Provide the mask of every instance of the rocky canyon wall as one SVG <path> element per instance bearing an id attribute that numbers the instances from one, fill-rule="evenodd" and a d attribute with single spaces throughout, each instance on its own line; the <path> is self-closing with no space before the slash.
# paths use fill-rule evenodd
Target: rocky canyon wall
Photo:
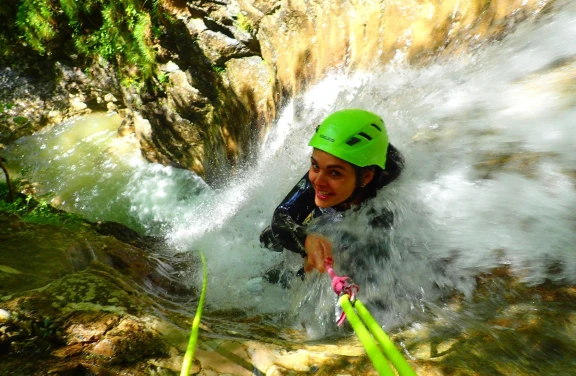
<path id="1" fill-rule="evenodd" d="M 376 1 L 354 0 L 247 0 L 201 1 L 165 0 L 159 3 L 162 14 L 162 35 L 154 40 L 160 78 L 153 90 L 122 85 L 110 66 L 74 67 L 72 62 L 51 61 L 47 56 L 42 66 L 53 64 L 54 78 L 50 80 L 25 77 L 31 69 L 18 71 L 18 67 L 3 67 L 0 73 L 0 102 L 16 104 L 3 112 L 4 123 L 0 128 L 0 145 L 46 125 L 87 110 L 119 110 L 127 117 L 119 132 L 123 134 L 136 133 L 141 141 L 143 153 L 149 160 L 193 170 L 215 185 L 241 165 L 250 161 L 258 144 L 284 103 L 333 71 L 345 73 L 383 69 L 392 61 L 419 66 L 473 49 L 483 44 L 504 37 L 520 23 L 533 21 L 554 7 L 554 0 L 382 0 Z M 33 120 L 27 127 L 11 121 L 24 111 L 28 111 L 26 117 Z"/>

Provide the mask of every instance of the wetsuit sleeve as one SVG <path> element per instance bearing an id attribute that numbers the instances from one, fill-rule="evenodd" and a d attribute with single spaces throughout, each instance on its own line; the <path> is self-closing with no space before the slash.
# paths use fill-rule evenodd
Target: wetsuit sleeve
<path id="1" fill-rule="evenodd" d="M 313 211 L 315 209 L 314 198 L 314 191 L 308 178 L 308 173 L 307 173 L 290 192 L 276 209 L 273 216 L 271 226 L 272 234 L 284 248 L 302 255 L 306 256 L 304 244 L 307 234 L 303 223 Z"/>

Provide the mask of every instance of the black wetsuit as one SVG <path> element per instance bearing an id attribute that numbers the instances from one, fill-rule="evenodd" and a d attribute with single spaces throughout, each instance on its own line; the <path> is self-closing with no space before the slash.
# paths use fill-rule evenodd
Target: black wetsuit
<path id="1" fill-rule="evenodd" d="M 309 220 L 322 215 L 325 210 L 315 206 L 315 191 L 306 173 L 275 210 L 272 220 L 271 225 L 264 229 L 260 236 L 261 245 L 271 250 L 280 252 L 285 249 L 298 253 L 305 257 L 304 243 L 307 235 L 306 224 Z M 379 174 L 376 190 L 388 184 L 399 176 L 404 164 L 401 155 L 395 147 L 388 145 L 386 169 Z M 390 227 L 393 221 L 391 212 L 373 216 L 369 223 L 373 226 L 382 227 Z M 342 211 L 346 210 L 337 206 L 330 210 Z"/>
<path id="2" fill-rule="evenodd" d="M 298 253 L 305 257 L 304 243 L 307 235 L 305 224 L 309 220 L 322 214 L 321 210 L 314 204 L 315 196 L 315 192 L 308 177 L 308 173 L 306 173 L 294 188 L 290 192 L 276 209 L 273 216 L 271 224 L 261 234 L 260 238 L 261 242 L 265 247 L 275 251 L 281 251 L 285 249 Z"/>

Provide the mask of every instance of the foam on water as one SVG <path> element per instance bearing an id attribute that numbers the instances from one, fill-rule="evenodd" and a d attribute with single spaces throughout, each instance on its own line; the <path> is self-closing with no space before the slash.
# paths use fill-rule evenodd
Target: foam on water
<path id="1" fill-rule="evenodd" d="M 420 69 L 394 65 L 381 72 L 362 73 L 352 76 L 332 75 L 287 105 L 263 144 L 256 164 L 226 190 L 216 193 L 229 212 L 226 220 L 214 214 L 218 226 L 204 225 L 210 229 L 202 234 L 181 227 L 174 233 L 171 240 L 187 249 L 202 247 L 209 255 L 209 267 L 215 278 L 211 303 L 221 307 L 240 307 L 262 311 L 280 309 L 286 304 L 300 314 L 299 320 L 308 328 L 312 337 L 327 332 L 326 321 L 333 316 L 334 299 L 325 277 L 311 277 L 288 292 L 265 284 L 260 288 L 250 282 L 282 257 L 258 247 L 258 233 L 268 224 L 274 208 L 306 171 L 311 150 L 306 145 L 318 122 L 331 111 L 346 107 L 362 107 L 382 114 L 388 126 L 391 141 L 405 155 L 407 166 L 401 179 L 380 194 L 373 204 L 394 211 L 396 219 L 394 230 L 387 234 L 365 233 L 381 244 L 387 244 L 390 255 L 387 263 L 374 263 L 374 270 L 357 270 L 353 266 L 346 266 L 351 273 L 373 275 L 374 283 L 363 286 L 366 299 L 382 303 L 381 317 L 388 326 L 400 322 L 419 310 L 426 301 L 433 301 L 447 291 L 458 290 L 469 296 L 474 288 L 474 275 L 500 265 L 508 265 L 528 283 L 538 283 L 548 278 L 574 282 L 576 226 L 574 178 L 568 173 L 576 168 L 576 134 L 573 121 L 576 110 L 573 92 L 566 92 L 566 80 L 574 79 L 553 68 L 563 59 L 576 56 L 576 45 L 570 43 L 576 21 L 574 6 L 568 3 L 561 12 L 544 17 L 536 24 L 523 25 L 507 39 L 474 54 Z M 337 239 L 347 232 L 357 232 L 359 217 L 355 215 L 316 229 Z M 549 276 L 548 269 L 555 261 L 564 265 L 559 273 Z M 221 209 L 205 207 L 204 220 Z"/>
<path id="2" fill-rule="evenodd" d="M 12 169 L 20 172 L 24 178 L 34 183 L 37 195 L 47 195 L 53 205 L 68 211 L 80 214 L 93 221 L 106 220 L 121 222 L 143 232 L 159 234 L 166 223 L 171 223 L 183 213 L 193 210 L 203 195 L 209 194 L 209 188 L 200 178 L 190 172 L 145 162 L 140 152 L 138 142 L 134 137 L 118 137 L 117 130 L 121 121 L 118 114 L 94 114 L 70 120 L 20 139 L 3 153 Z"/>
<path id="3" fill-rule="evenodd" d="M 331 328 L 335 298 L 325 276 L 309 275 L 304 282 L 295 281 L 291 291 L 263 282 L 260 277 L 269 268 L 284 260 L 295 269 L 302 262 L 296 255 L 274 253 L 259 247 L 259 233 L 270 221 L 274 208 L 307 170 L 311 151 L 307 144 L 317 124 L 333 110 L 358 106 L 381 114 L 386 121 L 391 142 L 403 153 L 407 165 L 400 179 L 382 191 L 369 207 L 394 213 L 395 223 L 392 231 L 373 231 L 366 224 L 368 207 L 329 223 L 315 223 L 315 229 L 334 239 L 337 269 L 354 275 L 362 283 L 362 297 L 372 304 L 382 323 L 389 326 L 408 320 L 445 292 L 457 290 L 469 296 L 474 288 L 474 276 L 495 266 L 507 265 L 528 283 L 540 283 L 547 277 L 576 283 L 576 193 L 573 173 L 576 169 L 575 90 L 565 70 L 554 68 L 576 55 L 576 5 L 572 1 L 533 24 L 523 24 L 510 37 L 473 54 L 418 69 L 395 62 L 384 70 L 346 75 L 333 74 L 287 104 L 263 142 L 254 163 L 216 191 L 208 188 L 193 173 L 145 163 L 136 151 L 118 159 L 101 155 L 109 146 L 92 151 L 87 145 L 109 145 L 112 129 L 93 131 L 92 135 L 40 150 L 51 149 L 51 157 L 37 152 L 45 135 L 35 135 L 9 150 L 34 179 L 42 182 L 44 191 L 55 191 L 66 208 L 96 219 L 120 220 L 152 232 L 164 231 L 173 252 L 194 252 L 201 248 L 207 256 L 209 280 L 207 302 L 209 308 L 236 308 L 251 312 L 295 312 L 296 322 L 305 325 L 312 337 L 325 335 Z M 343 250 L 351 235 L 368 248 L 380 249 L 387 254 L 383 259 L 367 253 L 365 263 Z M 85 163 L 67 162 L 54 170 L 49 168 L 75 151 L 83 148 Z M 59 140 L 65 140 L 65 125 L 52 130 Z M 547 270 L 553 262 L 563 267 L 552 276 Z M 69 178 L 80 173 L 92 177 L 78 182 Z M 24 145 L 35 137 L 38 142 L 28 148 Z M 87 160 L 85 154 L 100 156 Z M 191 283 L 200 283 L 198 275 Z"/>

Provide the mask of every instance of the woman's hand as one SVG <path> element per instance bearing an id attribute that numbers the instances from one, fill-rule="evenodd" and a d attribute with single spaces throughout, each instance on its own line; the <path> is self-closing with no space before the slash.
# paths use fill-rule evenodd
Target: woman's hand
<path id="1" fill-rule="evenodd" d="M 319 234 L 312 233 L 307 235 L 304 246 L 307 256 L 304 263 L 304 268 L 305 272 L 309 272 L 315 269 L 322 273 L 326 271 L 325 264 L 325 260 L 332 257 L 332 246 L 329 239 Z"/>

